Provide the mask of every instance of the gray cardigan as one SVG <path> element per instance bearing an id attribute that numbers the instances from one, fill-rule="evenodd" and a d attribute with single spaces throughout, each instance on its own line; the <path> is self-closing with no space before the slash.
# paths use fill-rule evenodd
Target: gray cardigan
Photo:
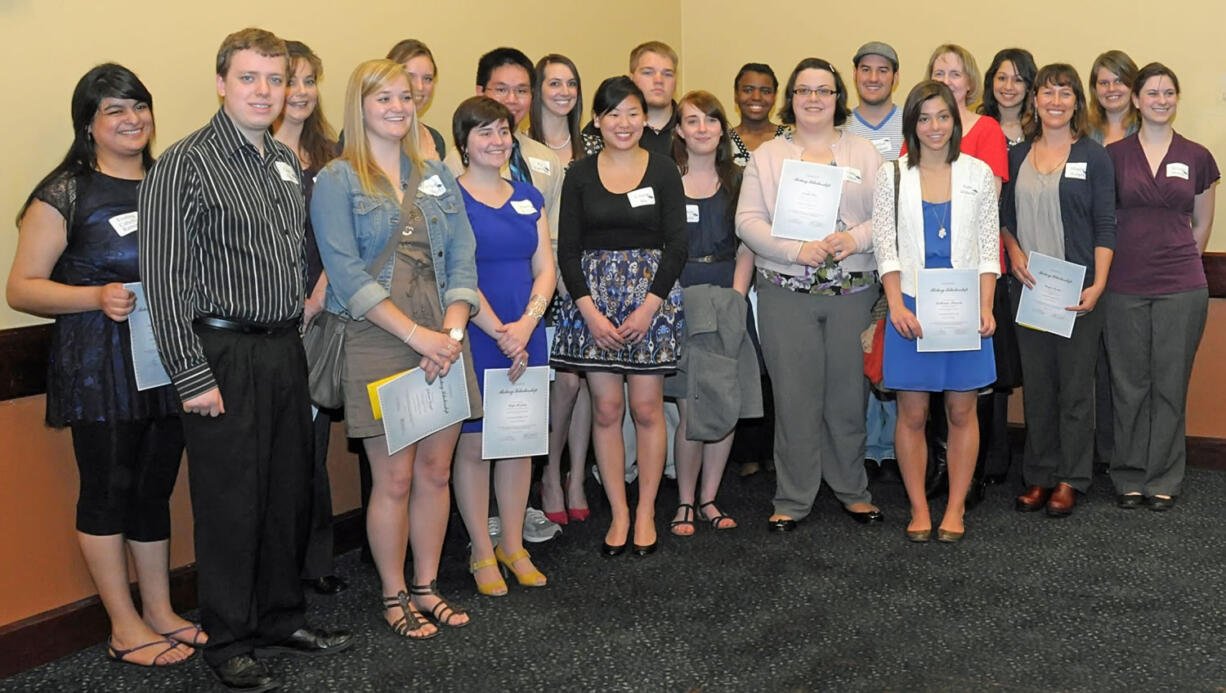
<path id="1" fill-rule="evenodd" d="M 1065 260 L 1086 266 L 1085 286 L 1089 286 L 1094 282 L 1095 272 L 1094 248 L 1101 247 L 1114 250 L 1116 231 L 1114 169 L 1111 159 L 1102 146 L 1087 136 L 1073 143 L 1058 185 L 1061 218 L 1064 228 Z M 1017 223 L 1015 192 L 1015 183 L 1019 171 L 1031 149 L 1032 141 L 1028 140 L 1014 146 L 1009 153 L 1009 180 L 1004 184 L 1001 194 L 1001 225 L 1016 237 Z M 1085 163 L 1085 178 L 1070 177 L 1068 164 Z"/>

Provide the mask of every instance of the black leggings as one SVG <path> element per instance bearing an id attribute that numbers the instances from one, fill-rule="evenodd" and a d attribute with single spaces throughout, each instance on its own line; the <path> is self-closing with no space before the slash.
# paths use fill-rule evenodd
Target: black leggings
<path id="1" fill-rule="evenodd" d="M 146 542 L 167 540 L 170 535 L 169 499 L 177 477 L 184 448 L 183 429 L 177 416 L 150 420 L 101 423 L 81 423 L 71 425 L 72 439 L 80 476 L 80 491 L 77 506 L 76 529 L 84 534 L 100 536 L 123 534 L 128 540 Z"/>

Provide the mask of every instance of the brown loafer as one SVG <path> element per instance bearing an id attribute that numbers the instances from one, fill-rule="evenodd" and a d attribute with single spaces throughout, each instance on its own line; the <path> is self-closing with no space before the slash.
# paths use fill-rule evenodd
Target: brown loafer
<path id="1" fill-rule="evenodd" d="M 1063 517 L 1071 514 L 1075 503 L 1076 492 L 1073 487 L 1065 483 L 1059 483 L 1056 488 L 1050 495 L 1046 506 L 1047 514 L 1052 517 Z"/>
<path id="2" fill-rule="evenodd" d="M 1020 512 L 1031 512 L 1039 510 L 1045 505 L 1051 493 L 1051 489 L 1046 488 L 1036 485 L 1032 485 L 1027 488 L 1026 492 L 1016 498 L 1015 505 L 1015 509 Z"/>

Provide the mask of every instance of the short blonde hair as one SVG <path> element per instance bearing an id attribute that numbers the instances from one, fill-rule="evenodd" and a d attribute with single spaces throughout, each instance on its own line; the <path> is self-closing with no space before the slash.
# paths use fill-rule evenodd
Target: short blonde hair
<path id="1" fill-rule="evenodd" d="M 265 57 L 285 57 L 287 76 L 291 69 L 287 47 L 285 41 L 268 31 L 259 28 L 249 27 L 230 34 L 223 40 L 218 52 L 216 62 L 216 72 L 218 76 L 226 77 L 234 54 L 243 50 L 253 50 Z"/>
<path id="2" fill-rule="evenodd" d="M 665 43 L 653 40 L 642 43 L 631 50 L 629 57 L 629 68 L 631 75 L 636 70 L 639 61 L 645 53 L 652 53 L 669 58 L 673 65 L 674 70 L 678 67 L 679 61 L 679 57 L 675 50 Z"/>
<path id="3" fill-rule="evenodd" d="M 969 83 L 966 99 L 966 103 L 962 105 L 968 109 L 979 100 L 983 86 L 983 77 L 972 54 L 964 48 L 956 44 L 944 44 L 937 47 L 932 54 L 928 63 L 926 78 L 931 79 L 935 60 L 944 55 L 951 53 L 958 57 L 962 63 Z"/>
<path id="4" fill-rule="evenodd" d="M 351 76 L 346 90 L 344 124 L 345 142 L 341 158 L 349 162 L 357 175 L 363 191 L 369 195 L 394 196 L 394 187 L 400 181 L 390 181 L 379 168 L 371 154 L 365 122 L 363 104 L 365 97 L 379 90 L 398 77 L 403 77 L 408 84 L 409 78 L 401 64 L 387 59 L 367 60 L 357 66 Z M 415 109 L 409 131 L 401 141 L 403 150 L 420 173 L 423 164 L 417 145 L 418 120 Z"/>

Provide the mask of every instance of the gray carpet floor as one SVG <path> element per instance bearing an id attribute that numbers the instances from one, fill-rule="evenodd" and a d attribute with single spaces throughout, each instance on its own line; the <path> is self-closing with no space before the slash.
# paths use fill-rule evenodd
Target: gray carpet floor
<path id="1" fill-rule="evenodd" d="M 662 547 L 655 556 L 605 559 L 598 552 L 608 515 L 597 486 L 588 483 L 593 519 L 568 525 L 562 538 L 532 548 L 537 565 L 551 578 L 547 590 L 517 589 L 501 600 L 478 596 L 465 569 L 464 538 L 454 519 L 439 582 L 442 592 L 472 613 L 472 624 L 425 642 L 411 642 L 392 635 L 376 609 L 380 591 L 372 568 L 361 563 L 356 550 L 338 558 L 337 569 L 351 588 L 336 597 L 309 596 L 312 623 L 354 629 L 358 644 L 346 654 L 308 661 L 284 657 L 269 662 L 289 691 L 325 691 L 1203 691 L 1226 691 L 1226 599 L 1226 527 L 1220 507 L 1226 496 L 1226 473 L 1190 469 L 1180 503 L 1171 513 L 1116 509 L 1108 479 L 1099 477 L 1069 519 L 1016 513 L 1011 504 L 1021 482 L 990 488 L 986 502 L 967 516 L 967 536 L 959 545 L 909 544 L 903 534 L 907 512 L 901 485 L 873 483 L 874 498 L 887 515 L 885 524 L 865 527 L 848 518 L 825 489 L 813 514 L 791 535 L 765 532 L 774 477 L 764 472 L 742 481 L 730 471 L 722 489 L 721 506 L 742 524 L 737 530 L 717 533 L 703 524 L 693 538 L 679 539 L 663 531 L 675 508 L 676 486 L 664 485 L 657 508 Z M 0 691 L 215 691 L 214 679 L 200 658 L 180 667 L 157 671 L 108 663 L 102 644 L 0 682 Z"/>

